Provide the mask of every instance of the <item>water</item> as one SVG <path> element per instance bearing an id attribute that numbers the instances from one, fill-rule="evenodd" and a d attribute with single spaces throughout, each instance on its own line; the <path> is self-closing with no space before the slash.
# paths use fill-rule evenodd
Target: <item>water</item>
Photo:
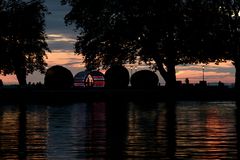
<path id="1" fill-rule="evenodd" d="M 101 102 L 81 103 L 58 105 L 0 105 L 0 160 L 35 160 L 64 160 L 111 159 L 115 160 L 122 159 L 173 159 L 188 160 L 209 159 L 214 160 L 227 159 L 240 159 L 240 106 L 235 102 L 172 102 L 168 103 L 164 102 L 152 102 L 148 103 L 144 102 L 139 103 L 115 101 L 116 102 Z"/>

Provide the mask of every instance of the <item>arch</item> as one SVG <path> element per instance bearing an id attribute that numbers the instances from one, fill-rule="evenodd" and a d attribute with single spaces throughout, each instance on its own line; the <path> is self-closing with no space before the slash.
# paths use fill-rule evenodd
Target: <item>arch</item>
<path id="1" fill-rule="evenodd" d="M 85 87 L 96 87 L 96 88 L 100 87 L 104 87 L 105 85 L 105 81 L 104 74 L 98 71 L 80 71 L 82 72 L 78 72 L 74 77 L 74 87 L 84 88 Z"/>

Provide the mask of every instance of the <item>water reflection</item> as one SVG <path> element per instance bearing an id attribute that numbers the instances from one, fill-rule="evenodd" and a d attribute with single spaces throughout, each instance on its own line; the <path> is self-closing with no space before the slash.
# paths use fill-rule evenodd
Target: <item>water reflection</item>
<path id="1" fill-rule="evenodd" d="M 18 116 L 19 112 L 13 107 L 12 109 L 12 106 L 7 106 L 3 108 L 1 108 L 1 111 L 2 111 L 4 108 L 5 112 L 1 112 L 0 126 L 1 130 L 0 131 L 0 140 L 1 140 L 0 144 L 1 152 L 0 151 L 1 155 L 2 158 L 11 159 L 18 159 L 18 135 L 19 129 Z"/>
<path id="2" fill-rule="evenodd" d="M 237 159 L 240 159 L 240 103 L 239 99 L 236 103 L 235 117 L 236 121 L 235 124 L 236 122 L 236 126 L 237 140 L 237 147 L 236 145 L 237 151 Z"/>
<path id="3" fill-rule="evenodd" d="M 0 155 L 1 159 L 13 159 L 17 160 L 30 159 L 46 160 L 65 159 L 149 159 L 239 159 L 240 135 L 240 107 L 239 102 L 145 102 L 137 103 L 133 102 L 111 101 L 106 102 L 80 103 L 66 105 L 4 105 L 0 106 Z"/>
<path id="4" fill-rule="evenodd" d="M 130 103 L 129 108 L 129 118 L 128 129 L 129 127 L 128 136 L 127 147 L 126 151 L 127 153 L 127 157 L 136 158 L 162 158 L 167 157 L 167 146 L 168 141 L 166 129 L 167 129 L 166 124 L 167 123 L 166 118 L 166 105 L 163 103 L 144 103 L 138 104 L 134 103 Z"/>
<path id="5" fill-rule="evenodd" d="M 84 159 L 97 157 L 101 157 L 105 156 L 106 152 L 106 111 L 104 103 L 92 103 L 91 105 L 83 103 L 66 106 L 54 106 L 48 107 L 48 112 L 49 116 L 48 118 L 49 122 L 48 137 L 48 159 Z"/>
<path id="6" fill-rule="evenodd" d="M 237 139 L 235 124 L 236 124 L 234 116 L 236 105 L 233 103 L 194 103 L 196 104 L 189 103 L 179 103 L 177 110 L 177 123 L 178 130 L 177 131 L 177 157 L 181 158 L 198 159 L 237 159 L 236 155 L 237 151 L 236 143 Z"/>
<path id="7" fill-rule="evenodd" d="M 21 159 L 19 160 L 26 159 L 46 159 L 47 143 L 46 144 L 47 136 L 47 119 L 45 109 L 46 107 L 43 106 L 35 108 L 34 105 L 31 109 L 27 109 L 25 105 L 17 105 L 15 106 L 1 106 L 0 109 L 0 146 L 1 152 L 0 150 L 1 159 Z"/>
<path id="8" fill-rule="evenodd" d="M 125 148 L 127 139 L 128 121 L 128 104 L 129 103 L 120 101 L 114 102 L 110 101 L 106 103 L 106 108 L 107 108 L 106 112 L 107 126 L 107 153 L 106 158 L 108 159 L 121 160 L 125 158 Z"/>

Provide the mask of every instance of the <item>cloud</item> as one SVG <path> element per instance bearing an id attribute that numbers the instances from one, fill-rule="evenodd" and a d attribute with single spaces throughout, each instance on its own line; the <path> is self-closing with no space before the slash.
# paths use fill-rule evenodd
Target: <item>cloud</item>
<path id="1" fill-rule="evenodd" d="M 48 31 L 59 31 L 65 30 L 65 31 L 69 29 L 72 30 L 70 25 L 67 27 L 64 21 L 64 18 L 66 14 L 70 11 L 70 7 L 66 5 L 62 6 L 60 1 L 52 0 L 45 0 L 45 3 L 48 9 L 48 11 L 52 14 L 47 15 L 46 18 L 46 26 Z"/>
<path id="2" fill-rule="evenodd" d="M 49 12 L 51 12 L 51 14 L 47 15 L 46 18 L 46 33 L 48 37 L 47 42 L 51 50 L 74 50 L 74 44 L 76 40 L 76 34 L 74 30 L 73 31 L 73 26 L 66 26 L 65 22 L 64 21 L 64 17 L 70 9 L 68 6 L 62 6 L 60 2 L 61 1 L 50 0 L 46 0 L 45 2 L 48 8 Z"/>
<path id="3" fill-rule="evenodd" d="M 81 68 L 84 67 L 83 61 L 83 57 L 81 55 L 77 55 L 70 51 L 64 50 L 65 51 L 59 50 L 54 50 L 52 53 L 48 54 L 46 61 L 47 62 L 49 67 L 53 66 L 54 65 L 58 65 L 67 66 L 71 68 L 72 67 L 77 67 Z"/>
<path id="4" fill-rule="evenodd" d="M 50 49 L 53 50 L 72 50 L 73 52 L 74 48 L 74 44 L 76 40 L 73 37 L 66 35 L 58 33 L 59 34 L 55 33 L 50 33 L 52 34 L 48 34 L 48 37 L 47 42 L 49 46 Z"/>
<path id="5" fill-rule="evenodd" d="M 48 38 L 47 42 L 49 43 L 56 42 L 66 42 L 71 44 L 75 43 L 76 39 L 75 39 L 71 37 L 69 37 L 63 34 L 48 34 Z"/>
<path id="6" fill-rule="evenodd" d="M 234 75 L 230 72 L 221 72 L 217 70 L 218 71 L 208 71 L 204 72 L 204 79 L 209 82 L 216 82 L 221 81 L 225 83 L 233 83 L 234 81 Z M 203 71 L 199 71 L 188 69 L 190 70 L 182 70 L 177 72 L 176 75 L 177 79 L 180 80 L 184 80 L 188 77 L 191 82 L 192 83 L 197 83 L 201 80 L 203 79 Z"/>
<path id="7" fill-rule="evenodd" d="M 217 65 L 214 63 L 210 63 L 206 65 L 205 64 L 201 64 L 191 65 L 192 64 L 184 65 L 179 65 L 178 64 L 177 69 L 181 70 L 185 70 L 190 68 L 194 70 L 202 70 L 203 65 L 205 69 L 212 70 L 222 68 L 229 69 L 233 69 L 234 67 L 231 61 L 228 61 L 224 63 L 219 63 L 221 64 Z"/>

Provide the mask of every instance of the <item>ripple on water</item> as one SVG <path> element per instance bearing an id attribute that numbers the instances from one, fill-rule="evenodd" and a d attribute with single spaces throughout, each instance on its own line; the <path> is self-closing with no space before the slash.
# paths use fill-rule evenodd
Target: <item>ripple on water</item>
<path id="1" fill-rule="evenodd" d="M 171 159 L 189 159 L 193 160 L 212 159 L 239 159 L 238 154 L 240 148 L 238 143 L 239 131 L 237 127 L 240 123 L 240 119 L 237 107 L 234 102 L 175 102 L 168 103 L 160 102 L 146 102 L 142 103 L 126 102 L 90 102 L 88 103 L 82 103 L 58 105 L 1 105 L 0 110 L 0 159 L 10 159 L 14 160 L 23 159 L 52 160 L 71 159 L 71 160 L 84 159 Z"/>

